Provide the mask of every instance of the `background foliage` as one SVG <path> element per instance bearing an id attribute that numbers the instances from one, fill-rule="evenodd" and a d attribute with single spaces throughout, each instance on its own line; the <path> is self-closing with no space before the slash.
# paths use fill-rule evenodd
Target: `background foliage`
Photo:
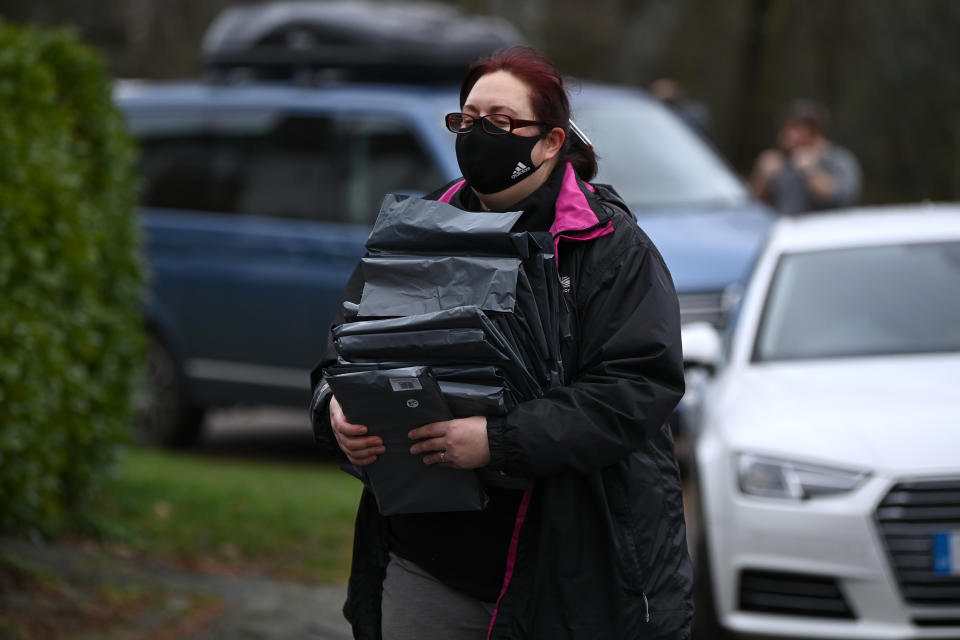
<path id="1" fill-rule="evenodd" d="M 130 431 L 132 394 L 143 347 L 140 331 L 141 272 L 137 223 L 132 213 L 135 200 L 134 149 L 111 102 L 110 81 L 99 54 L 68 32 L 22 28 L 0 21 L 0 533 L 47 533 L 57 530 L 63 515 L 106 471 L 118 445 Z"/>
<path id="2" fill-rule="evenodd" d="M 746 175 L 759 151 L 772 143 L 777 112 L 786 101 L 799 96 L 820 99 L 833 110 L 833 136 L 858 155 L 865 171 L 865 202 L 960 200 L 960 75 L 954 70 L 960 58 L 960 3 L 953 0 L 696 0 L 524 0 L 440 0 L 472 12 L 499 15 L 514 22 L 532 44 L 544 48 L 565 71 L 579 77 L 646 86 L 657 77 L 670 76 L 680 81 L 690 96 L 706 104 L 713 113 L 715 145 L 740 173 Z M 77 24 L 86 39 L 106 53 L 112 73 L 119 76 L 163 78 L 201 75 L 200 48 L 203 32 L 223 7 L 259 0 L 0 0 L 0 15 L 47 24 Z"/>

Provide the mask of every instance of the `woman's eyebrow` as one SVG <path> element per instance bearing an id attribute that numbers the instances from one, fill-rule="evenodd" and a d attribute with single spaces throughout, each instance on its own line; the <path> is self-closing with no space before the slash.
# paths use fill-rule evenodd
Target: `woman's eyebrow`
<path id="1" fill-rule="evenodd" d="M 511 107 L 504 105 L 493 105 L 490 110 L 490 113 L 502 113 L 504 112 L 517 113 L 515 109 Z"/>
<path id="2" fill-rule="evenodd" d="M 490 106 L 489 114 L 509 112 L 514 114 L 517 113 L 515 109 L 511 107 L 504 105 L 495 105 Z M 480 110 L 471 104 L 467 103 L 463 107 L 464 110 L 469 109 L 477 113 L 480 113 Z"/>

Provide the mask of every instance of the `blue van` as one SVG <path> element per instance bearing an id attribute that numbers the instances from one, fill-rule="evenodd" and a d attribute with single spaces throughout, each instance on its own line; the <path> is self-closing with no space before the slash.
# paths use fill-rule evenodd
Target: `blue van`
<path id="1" fill-rule="evenodd" d="M 203 46 L 211 80 L 175 83 L 118 81 L 114 97 L 141 149 L 141 211 L 150 281 L 146 320 L 151 339 L 147 392 L 142 397 L 140 435 L 146 442 L 188 444 L 200 433 L 205 408 L 240 404 L 306 406 L 309 399 L 309 371 L 325 347 L 329 324 L 347 280 L 364 251 L 364 244 L 385 192 L 425 194 L 459 175 L 452 137 L 443 124 L 443 114 L 459 110 L 457 84 L 464 68 L 479 55 L 520 39 L 510 24 L 493 18 L 465 16 L 452 7 L 398 4 L 387 7 L 348 2 L 249 4 L 227 10 L 210 26 Z M 615 185 L 663 254 L 679 289 L 683 319 L 721 322 L 721 296 L 728 285 L 743 279 L 772 218 L 769 210 L 751 200 L 743 185 L 709 147 L 666 108 L 636 89 L 586 84 L 573 90 L 574 116 L 601 156 L 598 181 Z"/>
<path id="2" fill-rule="evenodd" d="M 150 391 L 144 404 L 143 439 L 163 444 L 187 443 L 198 435 L 205 408 L 238 404 L 307 405 L 308 372 L 325 347 L 327 329 L 344 286 L 359 258 L 384 192 L 426 193 L 459 175 L 451 133 L 444 129 L 442 115 L 458 109 L 457 87 L 347 83 L 313 88 L 267 83 L 235 85 L 120 82 L 115 96 L 141 149 L 141 209 L 150 279 L 147 321 L 152 341 L 149 362 Z M 743 278 L 772 220 L 771 211 L 751 200 L 741 182 L 708 146 L 666 108 L 636 89 L 586 84 L 573 92 L 574 116 L 601 156 L 598 182 L 609 182 L 622 194 L 665 257 L 679 291 L 684 321 L 721 319 L 721 298 L 726 286 Z"/>

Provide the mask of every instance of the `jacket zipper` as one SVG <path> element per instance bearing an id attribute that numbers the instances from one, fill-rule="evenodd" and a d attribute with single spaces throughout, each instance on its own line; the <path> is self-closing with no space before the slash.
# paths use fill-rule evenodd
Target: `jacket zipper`
<path id="1" fill-rule="evenodd" d="M 644 602 L 645 610 L 645 617 L 644 619 L 645 623 L 649 623 L 651 619 L 650 611 L 649 606 L 649 602 L 645 592 L 641 592 L 642 597 Z"/>

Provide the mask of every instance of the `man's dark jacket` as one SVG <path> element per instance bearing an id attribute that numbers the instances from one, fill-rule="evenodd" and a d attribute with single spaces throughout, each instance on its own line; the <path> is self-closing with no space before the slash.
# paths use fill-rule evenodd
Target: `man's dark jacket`
<path id="1" fill-rule="evenodd" d="M 487 419 L 492 469 L 534 480 L 518 519 L 505 588 L 495 611 L 490 639 L 585 640 L 689 638 L 692 574 L 685 538 L 681 483 L 667 420 L 684 391 L 678 300 L 663 258 L 612 190 L 579 181 L 569 164 L 548 182 L 557 193 L 555 218 L 550 229 L 557 243 L 560 274 L 571 310 L 573 338 L 565 342 L 563 352 L 567 381 L 542 398 L 522 403 L 505 417 Z M 357 515 L 352 570 L 344 612 L 359 640 L 379 640 L 381 586 L 388 560 L 387 528 L 370 491 L 364 490 Z M 317 383 L 311 410 L 317 441 L 336 449 L 327 411 L 329 396 Z M 363 284 L 358 269 L 348 285 L 343 299 L 358 302 Z M 455 204 L 462 180 L 428 196 Z M 331 346 L 317 370 L 332 363 L 336 356 Z"/>

